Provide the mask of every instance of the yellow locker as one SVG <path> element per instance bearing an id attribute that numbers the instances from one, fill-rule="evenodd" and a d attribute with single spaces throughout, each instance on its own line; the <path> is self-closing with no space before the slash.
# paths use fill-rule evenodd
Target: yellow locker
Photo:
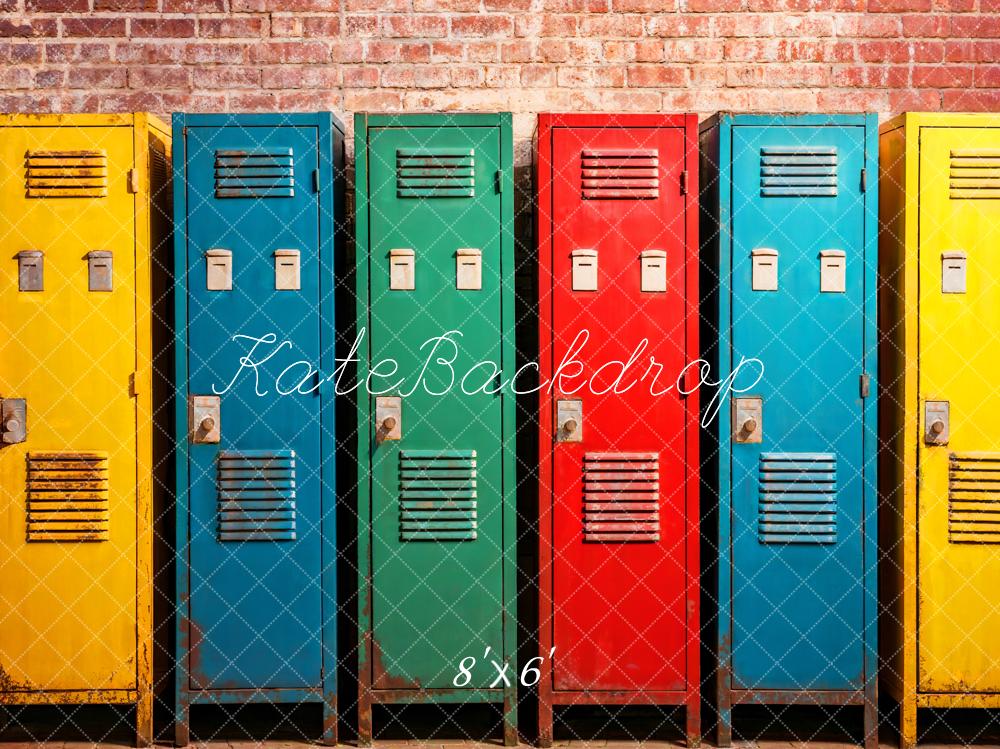
<path id="1" fill-rule="evenodd" d="M 907 113 L 884 124 L 880 131 L 880 425 L 882 453 L 880 538 L 882 556 L 881 683 L 901 704 L 901 744 L 905 749 L 917 744 L 917 707 L 1000 707 L 1000 609 L 997 605 L 1000 570 L 1000 340 L 1000 115 Z"/>
<path id="2" fill-rule="evenodd" d="M 166 245 L 170 128 L 147 114 L 102 115 L 0 115 L 0 428 L 0 704 L 58 703 L 135 703 L 138 745 L 152 741 L 152 557 L 151 249 Z"/>

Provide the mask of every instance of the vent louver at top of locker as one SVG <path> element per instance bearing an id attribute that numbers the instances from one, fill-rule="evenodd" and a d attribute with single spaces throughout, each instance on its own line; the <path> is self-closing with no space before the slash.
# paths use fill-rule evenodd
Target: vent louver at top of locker
<path id="1" fill-rule="evenodd" d="M 766 147 L 761 149 L 760 172 L 761 195 L 769 197 L 831 197 L 837 195 L 838 172 L 838 156 L 836 147 Z"/>
<path id="2" fill-rule="evenodd" d="M 1000 199 L 1000 149 L 956 149 L 950 152 L 949 193 L 951 199 Z"/>
<path id="3" fill-rule="evenodd" d="M 397 150 L 397 197 L 409 198 L 473 197 L 475 193 L 475 149 L 465 148 L 408 148 Z"/>
<path id="4" fill-rule="evenodd" d="M 216 150 L 215 155 L 215 197 L 220 198 L 277 198 L 294 196 L 294 181 L 293 152 L 291 147 L 254 150 Z"/>
<path id="5" fill-rule="evenodd" d="M 36 198 L 49 197 L 103 197 L 107 195 L 108 183 L 107 156 L 104 151 L 94 150 L 84 151 L 29 151 L 26 158 L 26 168 L 25 179 L 27 196 Z"/>
<path id="6" fill-rule="evenodd" d="M 658 153 L 656 149 L 587 149 L 582 152 L 582 195 L 584 199 L 656 199 L 659 195 Z"/>

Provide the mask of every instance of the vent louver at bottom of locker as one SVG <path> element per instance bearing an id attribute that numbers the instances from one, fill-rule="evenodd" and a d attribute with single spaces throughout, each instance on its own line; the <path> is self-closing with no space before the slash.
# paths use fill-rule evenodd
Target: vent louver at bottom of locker
<path id="1" fill-rule="evenodd" d="M 837 542 L 837 457 L 831 453 L 761 453 L 759 463 L 759 541 L 766 544 L 832 544 Z"/>
<path id="2" fill-rule="evenodd" d="M 399 460 L 400 510 L 400 538 L 404 541 L 469 541 L 477 539 L 477 489 L 476 450 L 406 450 L 400 452 Z"/>
<path id="3" fill-rule="evenodd" d="M 248 450 L 244 451 L 222 451 L 218 458 L 218 540 L 224 542 L 243 541 L 292 541 L 296 539 L 296 504 L 295 453 L 291 450 Z"/>
<path id="4" fill-rule="evenodd" d="M 1000 544 L 1000 453 L 952 453 L 949 460 L 948 524 L 949 540 L 953 543 Z"/>
<path id="5" fill-rule="evenodd" d="M 659 540 L 659 485 L 658 454 L 654 452 L 589 452 L 584 455 L 583 470 L 584 542 L 650 542 Z"/>
<path id="6" fill-rule="evenodd" d="M 30 452 L 27 457 L 27 541 L 106 541 L 109 536 L 109 502 L 108 455 L 104 452 Z"/>

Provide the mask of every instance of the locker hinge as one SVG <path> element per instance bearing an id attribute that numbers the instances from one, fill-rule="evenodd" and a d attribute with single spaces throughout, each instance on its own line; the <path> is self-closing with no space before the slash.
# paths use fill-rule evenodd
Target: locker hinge
<path id="1" fill-rule="evenodd" d="M 867 398 L 870 393 L 870 377 L 868 373 L 864 373 L 860 375 L 860 396 L 863 398 Z"/>
<path id="2" fill-rule="evenodd" d="M 320 190 L 320 177 L 318 169 L 314 169 L 312 173 L 312 187 L 313 191 L 318 193 Z"/>
<path id="3" fill-rule="evenodd" d="M 137 375 L 136 371 L 129 374 L 129 393 L 130 397 L 137 397 L 138 394 Z"/>
<path id="4" fill-rule="evenodd" d="M 866 192 L 866 188 L 867 178 L 866 180 L 867 170 L 862 167 L 860 177 L 860 192 Z"/>
<path id="5" fill-rule="evenodd" d="M 128 171 L 128 192 L 133 193 L 139 193 L 139 178 L 138 169 L 133 168 Z"/>
<path id="6" fill-rule="evenodd" d="M 502 193 L 503 185 L 502 172 L 498 169 L 495 174 L 495 188 L 497 193 Z"/>
<path id="7" fill-rule="evenodd" d="M 686 169 L 680 173 L 680 195 L 687 195 L 688 185 L 688 173 Z"/>

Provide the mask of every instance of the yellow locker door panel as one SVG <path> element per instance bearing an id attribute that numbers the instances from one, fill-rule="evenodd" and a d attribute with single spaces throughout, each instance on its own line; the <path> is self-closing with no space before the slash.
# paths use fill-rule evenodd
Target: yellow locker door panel
<path id="1" fill-rule="evenodd" d="M 132 130 L 127 127 L 4 127 L 0 134 L 0 397 L 27 400 L 27 440 L 0 448 L 0 627 L 0 688 L 54 690 L 136 688 L 136 412 L 128 381 L 136 365 L 135 246 L 134 195 L 128 191 L 128 171 L 134 163 Z M 34 249 L 43 253 L 43 291 L 19 291 L 17 252 Z M 88 252 L 111 251 L 112 291 L 89 291 Z M 106 197 L 79 197 L 75 193 L 98 193 L 106 171 Z M 99 540 L 77 540 L 88 533 Z"/>
<path id="2" fill-rule="evenodd" d="M 1000 128 L 922 127 L 920 136 L 919 353 L 920 425 L 918 513 L 918 631 L 919 687 L 922 692 L 1000 691 L 1000 467 Z M 926 401 L 948 401 L 949 431 L 947 444 L 928 446 L 923 436 L 926 425 Z"/>

